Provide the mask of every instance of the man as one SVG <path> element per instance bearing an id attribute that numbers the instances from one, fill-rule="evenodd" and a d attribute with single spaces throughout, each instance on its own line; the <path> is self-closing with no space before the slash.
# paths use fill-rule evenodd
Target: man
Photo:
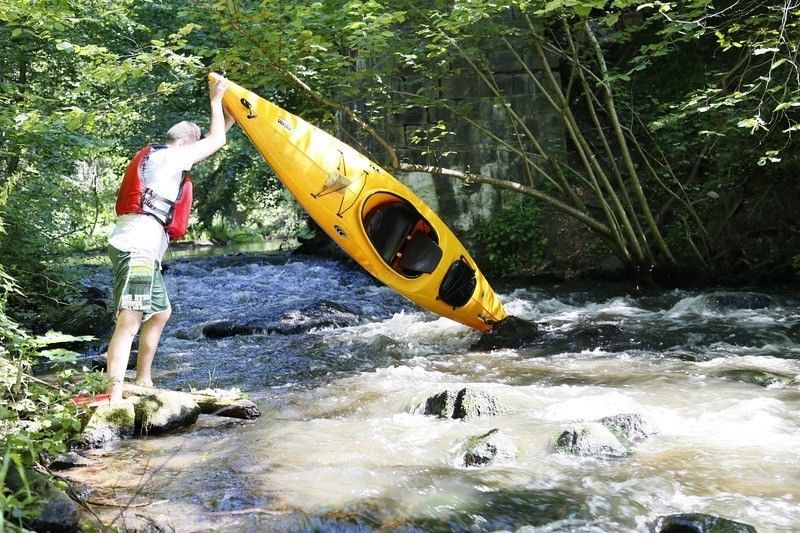
<path id="1" fill-rule="evenodd" d="M 113 264 L 116 326 L 107 351 L 107 371 L 112 383 L 109 393 L 111 402 L 121 400 L 124 376 L 133 340 L 141 325 L 135 381 L 137 385 L 152 386 L 151 365 L 164 327 L 172 312 L 161 271 L 161 260 L 168 247 L 170 237 L 177 238 L 183 233 L 175 233 L 169 222 L 179 209 L 185 208 L 184 218 L 188 220 L 188 206 L 181 206 L 181 199 L 186 200 L 184 188 L 186 173 L 193 165 L 209 157 L 225 145 L 227 131 L 235 120 L 223 114 L 222 97 L 229 83 L 224 77 L 218 76 L 211 82 L 210 93 L 211 120 L 208 134 L 204 138 L 197 124 L 185 121 L 178 123 L 168 130 L 166 144 L 143 148 L 129 167 L 117 202 L 117 212 L 122 213 L 109 240 L 109 255 Z M 133 207 L 121 210 L 119 205 L 127 203 Z M 126 201 L 131 195 L 135 196 L 135 201 Z M 191 204 L 191 191 L 187 202 Z"/>

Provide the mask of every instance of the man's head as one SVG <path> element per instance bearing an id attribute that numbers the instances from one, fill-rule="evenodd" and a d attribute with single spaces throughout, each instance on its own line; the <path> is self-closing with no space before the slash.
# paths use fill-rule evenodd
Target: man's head
<path id="1" fill-rule="evenodd" d="M 196 142 L 202 138 L 202 134 L 198 125 L 189 121 L 182 121 L 171 127 L 167 132 L 166 143 L 170 145 L 183 146 Z"/>

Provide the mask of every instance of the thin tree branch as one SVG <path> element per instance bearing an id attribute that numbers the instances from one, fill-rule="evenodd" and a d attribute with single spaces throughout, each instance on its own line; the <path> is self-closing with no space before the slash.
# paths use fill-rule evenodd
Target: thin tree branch
<path id="1" fill-rule="evenodd" d="M 588 22 L 584 22 L 584 29 L 595 54 L 604 82 L 601 84 L 606 102 L 606 106 L 612 126 L 616 135 L 627 171 L 647 222 L 659 247 L 672 264 L 677 264 L 657 225 L 641 184 L 631 155 L 617 115 L 612 92 L 610 86 L 607 81 L 608 71 L 601 47 Z"/>

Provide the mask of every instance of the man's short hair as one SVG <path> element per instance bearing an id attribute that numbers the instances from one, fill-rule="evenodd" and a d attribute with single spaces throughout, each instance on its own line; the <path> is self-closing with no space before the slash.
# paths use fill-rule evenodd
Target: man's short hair
<path id="1" fill-rule="evenodd" d="M 202 134 L 198 125 L 193 122 L 187 121 L 182 121 L 171 127 L 167 132 L 167 143 L 172 143 L 184 139 L 188 140 L 190 142 L 196 142 L 202 138 Z"/>

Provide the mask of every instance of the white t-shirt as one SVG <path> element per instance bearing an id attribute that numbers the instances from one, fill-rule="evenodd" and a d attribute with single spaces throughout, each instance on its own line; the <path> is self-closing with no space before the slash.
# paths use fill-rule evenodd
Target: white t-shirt
<path id="1" fill-rule="evenodd" d="M 151 258 L 160 262 L 168 247 L 169 239 L 162 225 L 152 216 L 141 214 L 128 214 L 120 216 L 109 239 L 109 244 L 120 250 Z M 184 171 L 190 170 L 193 163 L 187 156 L 186 150 L 176 147 L 152 150 L 148 156 L 143 167 L 142 176 L 145 188 L 151 188 L 157 195 L 176 201 Z"/>

